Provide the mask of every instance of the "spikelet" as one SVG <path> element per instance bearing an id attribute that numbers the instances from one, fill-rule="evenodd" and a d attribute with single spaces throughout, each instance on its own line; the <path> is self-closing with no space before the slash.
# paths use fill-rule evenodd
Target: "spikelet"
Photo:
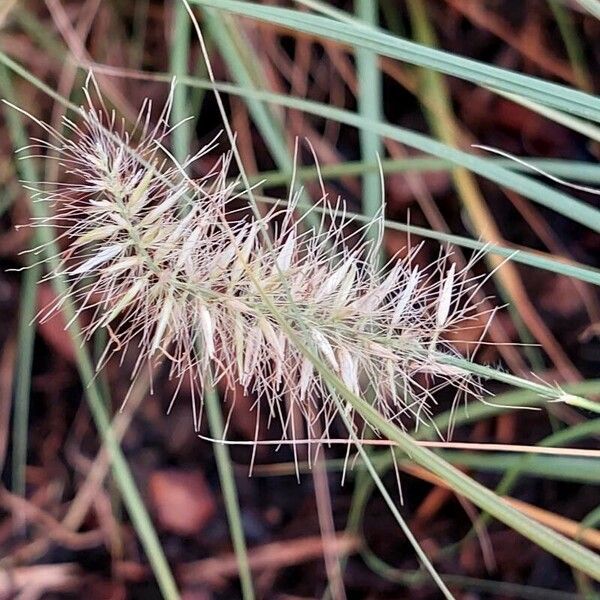
<path id="1" fill-rule="evenodd" d="M 63 181 L 57 189 L 40 190 L 38 200 L 52 203 L 51 224 L 59 231 L 64 247 L 60 269 L 47 276 L 68 276 L 70 297 L 89 317 L 84 335 L 89 336 L 102 327 L 109 331 L 109 343 L 100 363 L 100 367 L 115 353 L 134 353 L 133 378 L 145 367 L 168 361 L 171 377 L 180 382 L 187 377 L 199 391 L 209 378 L 241 386 L 267 407 L 269 418 L 279 420 L 285 436 L 331 439 L 336 426 L 337 406 L 318 372 L 293 341 L 300 338 L 353 392 L 370 398 L 385 417 L 404 426 L 408 418 L 427 424 L 441 388 L 450 387 L 456 401 L 483 393 L 480 384 L 465 370 L 446 364 L 442 357 L 456 354 L 447 334 L 477 320 L 479 308 L 474 299 L 482 281 L 469 278 L 470 265 L 459 270 L 446 253 L 425 270 L 415 265 L 416 248 L 379 271 L 368 258 L 380 249 L 366 240 L 362 229 L 346 217 L 343 202 L 320 201 L 324 227 L 314 232 L 296 218 L 296 202 L 278 206 L 260 220 L 229 209 L 228 204 L 244 191 L 227 179 L 230 156 L 226 154 L 201 180 L 191 181 L 162 145 L 168 134 L 169 101 L 156 126 L 150 126 L 150 104 L 143 108 L 134 130 L 127 132 L 105 108 L 96 109 L 88 93 L 88 106 L 83 110 L 81 124 L 66 120 L 68 138 L 44 125 L 49 141 L 37 141 L 29 148 L 54 149 L 63 167 Z M 275 306 L 295 335 L 287 335 L 268 307 Z M 46 310 L 45 317 L 60 309 L 66 298 L 60 298 Z M 292 424 L 294 414 L 303 416 L 303 425 Z"/>

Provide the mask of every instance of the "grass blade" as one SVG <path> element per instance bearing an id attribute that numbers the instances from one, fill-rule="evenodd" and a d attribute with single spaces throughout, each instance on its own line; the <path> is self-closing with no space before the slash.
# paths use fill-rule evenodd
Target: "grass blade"
<path id="1" fill-rule="evenodd" d="M 541 406 L 547 403 L 547 399 L 534 392 L 526 390 L 518 390 L 499 395 L 494 398 L 494 404 L 473 404 L 458 407 L 455 411 L 448 411 L 439 415 L 434 419 L 436 426 L 443 432 L 447 430 L 451 422 L 456 426 L 473 423 L 505 413 L 520 407 L 532 407 Z M 600 379 L 595 379 L 573 384 L 564 385 L 564 391 L 571 394 L 587 396 L 600 394 Z M 423 430 L 415 435 L 419 439 L 433 439 L 436 435 L 435 431 Z"/>
<path id="2" fill-rule="evenodd" d="M 451 162 L 433 157 L 416 156 L 397 159 L 384 159 L 379 163 L 372 161 L 349 161 L 342 163 L 320 166 L 319 170 L 311 166 L 300 167 L 296 169 L 297 180 L 306 181 L 317 180 L 319 172 L 324 180 L 333 179 L 354 175 L 361 175 L 367 172 L 374 173 L 379 172 L 380 167 L 383 174 L 406 172 L 434 172 L 451 170 L 453 166 Z M 590 163 L 577 161 L 522 157 L 518 159 L 551 175 L 570 181 L 600 184 L 600 166 Z M 279 186 L 291 180 L 292 171 L 283 170 L 261 171 L 250 178 L 251 183 L 263 182 L 264 187 Z M 511 159 L 491 157 L 484 159 L 512 171 L 523 172 L 531 172 L 528 167 Z"/>
<path id="3" fill-rule="evenodd" d="M 173 5 L 173 26 L 170 49 L 170 67 L 172 75 L 178 81 L 188 74 L 189 44 L 191 29 L 191 25 L 184 6 L 178 2 Z M 171 115 L 173 126 L 179 125 L 174 130 L 172 134 L 173 142 L 173 151 L 180 164 L 183 164 L 190 150 L 191 128 L 189 123 L 180 124 L 189 116 L 187 88 L 178 85 L 174 91 Z"/>
<path id="4" fill-rule="evenodd" d="M 266 86 L 266 79 L 260 69 L 256 66 L 259 61 L 252 46 L 244 37 L 239 35 L 231 15 L 224 15 L 218 11 L 205 9 L 204 13 L 207 29 L 225 61 L 232 76 L 239 85 L 246 89 L 260 89 Z M 287 144 L 284 126 L 280 118 L 263 103 L 251 96 L 242 96 L 250 113 L 268 148 L 277 166 L 281 169 L 291 171 L 295 166 Z M 310 199 L 307 193 L 303 191 L 301 197 L 300 209 L 310 206 Z M 318 222 L 311 212 L 307 218 L 307 223 L 312 226 L 318 226 Z"/>
<path id="5" fill-rule="evenodd" d="M 516 455 L 471 452 L 443 451 L 438 454 L 452 464 L 458 466 L 489 472 L 495 472 L 503 474 L 517 467 L 520 474 L 554 480 L 561 480 L 594 485 L 600 484 L 600 461 L 595 459 L 577 457 L 532 455 L 527 456 L 525 462 L 522 456 Z M 502 494 L 507 493 L 503 489 Z"/>
<path id="6" fill-rule="evenodd" d="M 356 55 L 356 63 L 358 86 L 358 111 L 364 118 L 375 121 L 382 121 L 382 77 L 379 68 L 377 55 L 368 49 L 358 48 Z M 367 217 L 373 218 L 381 212 L 382 206 L 382 193 L 380 177 L 377 173 L 365 173 L 362 178 L 362 212 Z M 361 155 L 363 160 L 373 161 L 378 156 L 382 155 L 382 144 L 378 134 L 366 128 L 359 131 L 359 135 Z M 378 21 L 378 2 L 374 0 L 355 0 L 355 11 L 358 18 L 368 25 L 376 26 Z M 369 227 L 368 235 L 372 239 L 377 239 L 379 233 L 376 226 Z M 376 259 L 382 264 L 385 258 L 381 256 Z"/>
<path id="7" fill-rule="evenodd" d="M 452 574 L 442 574 L 441 577 L 451 586 L 473 591 L 521 600 L 581 600 L 581 595 L 527 585 L 482 579 Z M 422 586 L 427 583 L 426 574 L 421 571 L 406 571 L 392 568 L 367 549 L 360 554 L 367 565 L 380 576 L 393 582 L 412 587 Z"/>
<path id="8" fill-rule="evenodd" d="M 567 87 L 524 75 L 438 50 L 433 49 L 393 36 L 378 29 L 356 24 L 351 18 L 342 23 L 333 19 L 289 9 L 235 0 L 192 0 L 196 5 L 211 7 L 241 15 L 354 46 L 369 49 L 379 54 L 461 78 L 476 84 L 518 94 L 542 104 L 592 120 L 600 122 L 600 98 Z"/>
<path id="9" fill-rule="evenodd" d="M 31 372 L 35 331 L 35 326 L 31 324 L 35 317 L 37 290 L 37 283 L 41 275 L 41 269 L 39 265 L 29 265 L 23 276 L 21 286 L 18 337 L 17 367 L 15 375 L 14 394 L 12 475 L 12 488 L 14 493 L 25 497 L 26 486 L 25 473 L 27 459 L 29 411 L 31 386 Z"/>

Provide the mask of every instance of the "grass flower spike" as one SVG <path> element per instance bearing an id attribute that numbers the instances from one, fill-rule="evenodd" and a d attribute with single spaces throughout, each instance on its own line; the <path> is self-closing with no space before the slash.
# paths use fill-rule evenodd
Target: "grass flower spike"
<path id="1" fill-rule="evenodd" d="M 59 230 L 64 246 L 60 273 L 70 277 L 70 295 L 78 302 L 78 314 L 87 313 L 86 336 L 105 327 L 109 341 L 99 366 L 115 353 L 132 356 L 132 377 L 166 359 L 171 376 L 181 384 L 188 377 L 195 394 L 211 377 L 211 383 L 222 380 L 230 387 L 238 385 L 257 398 L 257 416 L 264 403 L 270 420 L 279 421 L 284 438 L 332 439 L 337 428 L 337 406 L 313 364 L 280 327 L 268 308 L 273 304 L 305 346 L 311 347 L 353 392 L 369 397 L 387 419 L 405 425 L 409 417 L 418 423 L 428 423 L 440 389 L 451 388 L 454 401 L 482 395 L 481 385 L 467 370 L 446 364 L 443 357 L 457 355 L 447 335 L 475 323 L 480 318 L 476 297 L 482 282 L 467 275 L 472 265 L 459 270 L 446 252 L 426 269 L 416 265 L 417 247 L 402 258 L 394 257 L 384 269 L 375 268 L 370 258 L 381 249 L 366 239 L 365 231 L 345 215 L 344 203 L 321 198 L 322 222 L 318 231 L 306 227 L 294 201 L 278 205 L 262 218 L 252 217 L 247 210 L 231 210 L 231 202 L 245 192 L 227 178 L 230 157 L 226 153 L 201 180 L 192 180 L 164 147 L 168 131 L 169 100 L 155 127 L 150 125 L 150 104 L 145 105 L 134 127 L 128 132 L 103 106 L 96 108 L 87 91 L 89 104 L 81 125 L 68 121 L 69 139 L 44 125 L 50 141 L 36 141 L 35 146 L 56 151 L 65 174 L 59 188 L 39 191 L 38 201 L 51 202 L 54 211 L 49 223 Z M 45 311 L 45 318 L 61 308 L 63 297 Z M 214 142 L 190 159 L 190 163 L 215 148 Z"/>

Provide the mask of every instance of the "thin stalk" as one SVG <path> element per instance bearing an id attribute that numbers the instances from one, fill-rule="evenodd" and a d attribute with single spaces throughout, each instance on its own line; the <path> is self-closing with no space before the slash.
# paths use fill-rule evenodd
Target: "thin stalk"
<path id="1" fill-rule="evenodd" d="M 320 175 L 324 180 L 341 178 L 349 176 L 383 172 L 384 174 L 406 172 L 412 173 L 450 171 L 453 167 L 452 162 L 432 157 L 415 156 L 397 159 L 383 158 L 379 163 L 367 160 L 355 161 L 347 161 L 336 164 L 321 165 L 318 169 L 312 166 L 298 167 L 295 171 L 298 181 L 316 181 Z M 533 167 L 540 169 L 554 176 L 573 181 L 600 184 L 600 166 L 591 163 L 567 160 L 540 158 L 518 157 Z M 262 183 L 265 188 L 272 186 L 280 186 L 290 181 L 293 172 L 289 170 L 261 171 L 255 175 L 248 175 L 251 183 Z M 504 158 L 487 158 L 490 162 L 511 170 L 530 172 L 528 167 L 513 160 Z"/>
<path id="2" fill-rule="evenodd" d="M 214 452 L 218 471 L 234 550 L 238 564 L 243 600 L 253 600 L 255 597 L 242 520 L 238 497 L 229 450 L 225 443 L 213 443 Z M 204 394 L 204 402 L 211 435 L 215 439 L 222 439 L 224 434 L 224 425 L 218 395 L 215 389 L 207 384 Z"/>
<path id="3" fill-rule="evenodd" d="M 583 48 L 574 24 L 572 16 L 568 9 L 557 0 L 548 0 L 548 3 L 560 32 L 576 81 L 580 88 L 586 91 L 592 91 L 593 87 L 590 78 L 589 71 L 585 62 L 585 57 Z"/>
<path id="4" fill-rule="evenodd" d="M 346 412 L 346 408 L 337 395 L 337 389 L 332 384 L 330 390 L 351 438 L 355 445 L 375 485 L 380 492 L 393 515 L 412 546 L 423 565 L 437 585 L 444 597 L 450 600 L 455 600 L 453 596 L 420 545 L 396 506 L 384 485 L 376 469 L 360 441 L 357 437 L 354 430 L 354 425 L 350 420 Z"/>
<path id="5" fill-rule="evenodd" d="M 517 600 L 580 600 L 580 596 L 573 593 L 557 591 L 550 589 L 487 579 L 482 579 L 452 574 L 442 574 L 441 577 L 450 585 L 466 590 L 470 590 L 513 598 Z M 420 587 L 428 583 L 427 576 L 423 571 L 406 571 L 393 568 L 366 548 L 360 553 L 367 566 L 382 577 L 396 583 L 411 587 Z"/>
<path id="6" fill-rule="evenodd" d="M 224 444 L 214 444 L 214 450 L 220 483 L 228 519 L 230 533 L 238 565 L 243 596 L 244 600 L 254 600 L 254 593 L 237 491 L 229 449 Z M 177 1 L 174 6 L 174 29 L 171 47 L 171 70 L 178 79 L 187 75 L 190 37 L 192 24 L 184 4 Z M 223 435 L 223 424 L 220 404 L 216 390 L 212 387 L 208 387 L 204 392 L 204 405 L 212 436 L 220 439 Z M 173 130 L 173 143 L 175 159 L 182 165 L 190 151 L 191 132 L 188 122 Z M 187 107 L 189 100 L 188 89 L 184 87 L 175 90 L 171 118 L 174 125 L 183 121 L 187 116 Z"/>
<path id="7" fill-rule="evenodd" d="M 139 0 L 134 6 L 132 41 L 130 48 L 130 60 L 132 64 L 140 64 L 143 62 L 144 48 L 146 40 L 149 5 L 149 0 Z"/>

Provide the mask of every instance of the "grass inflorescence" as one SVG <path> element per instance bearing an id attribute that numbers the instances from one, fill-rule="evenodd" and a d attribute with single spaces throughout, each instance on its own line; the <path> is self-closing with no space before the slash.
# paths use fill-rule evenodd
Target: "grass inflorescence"
<path id="1" fill-rule="evenodd" d="M 70 282 L 69 295 L 78 305 L 77 315 L 87 313 L 86 337 L 103 328 L 108 332 L 108 343 L 99 367 L 113 354 L 133 355 L 132 377 L 166 359 L 172 377 L 180 384 L 187 378 L 197 391 L 220 380 L 254 394 L 265 404 L 270 418 L 279 420 L 284 437 L 329 437 L 338 411 L 323 380 L 312 364 L 269 312 L 265 294 L 305 344 L 311 347 L 355 394 L 370 392 L 379 411 L 390 421 L 405 424 L 404 416 L 428 424 L 439 389 L 452 387 L 455 402 L 484 394 L 479 380 L 466 369 L 439 358 L 444 355 L 459 357 L 448 337 L 482 319 L 477 299 L 484 279 L 470 276 L 471 264 L 459 270 L 446 250 L 427 268 L 416 266 L 418 247 L 392 259 L 384 268 L 375 267 L 372 257 L 380 252 L 381 239 L 369 240 L 364 233 L 378 222 L 359 225 L 346 215 L 343 201 L 322 196 L 319 230 L 305 227 L 306 214 L 296 219 L 297 196 L 259 218 L 231 206 L 246 191 L 228 177 L 230 157 L 226 152 L 200 180 L 192 180 L 186 173 L 187 165 L 215 148 L 211 144 L 181 166 L 165 148 L 170 100 L 153 127 L 150 123 L 150 104 L 144 106 L 134 127 L 129 132 L 101 104 L 96 107 L 87 88 L 88 105 L 81 123 L 66 120 L 69 138 L 45 125 L 48 142 L 36 141 L 32 146 L 56 151 L 63 170 L 63 181 L 55 191 L 38 190 L 37 200 L 52 204 L 52 218 L 32 222 L 34 226 L 54 226 L 64 243 L 59 268 L 47 276 L 67 276 Z M 62 307 L 62 296 L 42 314 L 45 319 Z M 302 423 L 293 422 L 296 412 L 304 418 Z"/>

